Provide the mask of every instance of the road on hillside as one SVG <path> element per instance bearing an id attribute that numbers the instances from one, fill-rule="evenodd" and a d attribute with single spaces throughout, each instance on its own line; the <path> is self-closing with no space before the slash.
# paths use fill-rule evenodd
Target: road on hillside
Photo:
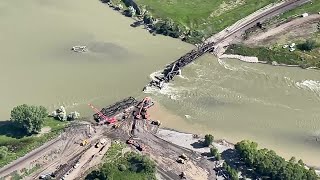
<path id="1" fill-rule="evenodd" d="M 215 42 L 215 46 L 218 46 L 226 41 L 230 42 L 238 35 L 243 33 L 248 29 L 254 26 L 259 22 L 262 22 L 275 16 L 302 5 L 308 2 L 310 2 L 310 0 L 293 0 L 289 1 L 286 1 L 281 3 L 265 9 L 260 12 L 256 12 L 240 20 L 233 25 L 226 29 L 212 36 L 205 41 L 208 42 Z M 223 44 L 224 47 L 227 44 Z"/>
<path id="2" fill-rule="evenodd" d="M 18 167 L 24 167 L 27 165 L 23 162 L 30 162 L 36 159 L 42 154 L 53 147 L 58 143 L 61 138 L 59 137 L 56 138 L 48 142 L 36 149 L 32 151 L 26 155 L 16 160 L 0 169 L 0 177 L 4 177 L 17 170 L 17 169 L 21 169 Z"/>

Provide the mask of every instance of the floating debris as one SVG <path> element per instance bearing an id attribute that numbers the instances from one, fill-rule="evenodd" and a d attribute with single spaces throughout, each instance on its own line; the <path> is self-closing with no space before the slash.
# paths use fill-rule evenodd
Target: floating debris
<path id="1" fill-rule="evenodd" d="M 87 52 L 88 50 L 86 46 L 73 46 L 71 50 L 75 52 Z"/>

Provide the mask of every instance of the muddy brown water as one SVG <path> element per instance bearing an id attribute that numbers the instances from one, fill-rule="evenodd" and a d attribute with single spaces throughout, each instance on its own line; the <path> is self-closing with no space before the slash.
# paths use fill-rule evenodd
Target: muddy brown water
<path id="1" fill-rule="evenodd" d="M 84 117 L 93 113 L 86 103 L 91 103 L 99 108 L 105 105 L 128 96 L 137 96 L 141 98 L 146 95 L 141 92 L 144 85 L 149 82 L 149 75 L 153 72 L 160 69 L 166 64 L 176 59 L 194 47 L 177 40 L 161 36 L 151 36 L 144 30 L 140 28 L 132 28 L 128 26 L 134 21 L 119 14 L 97 1 L 73 0 L 58 1 L 48 0 L 36 0 L 24 1 L 13 0 L 0 2 L 0 55 L 1 59 L 0 72 L 0 105 L 1 109 L 0 119 L 5 120 L 9 118 L 10 110 L 15 106 L 22 103 L 43 105 L 52 110 L 61 105 L 66 106 L 68 111 L 78 110 Z M 301 158 L 307 163 L 320 166 L 320 146 L 315 137 L 320 135 L 320 71 L 295 68 L 277 67 L 259 64 L 248 64 L 233 60 L 218 60 L 212 56 L 206 55 L 183 70 L 182 77 L 178 77 L 170 84 L 159 92 L 149 89 L 150 95 L 162 104 L 157 117 L 168 118 L 163 120 L 165 126 L 174 127 L 180 130 L 201 133 L 212 132 L 216 137 L 225 138 L 234 142 L 243 139 L 251 139 L 259 142 L 262 146 L 266 146 L 287 157 L 294 156 Z M 70 50 L 73 45 L 84 45 L 88 46 L 89 51 L 85 53 L 75 53 Z M 164 116 L 167 107 L 174 115 Z"/>
<path id="2" fill-rule="evenodd" d="M 167 37 L 149 35 L 141 28 L 131 28 L 130 25 L 134 20 L 122 16 L 97 0 L 92 1 L 78 0 L 55 1 L 51 0 L 39 0 L 23 1 L 14 0 L 0 2 L 0 38 L 1 42 L 0 49 L 1 62 L 0 69 L 0 105 L 1 109 L 0 120 L 8 119 L 11 109 L 15 106 L 22 103 L 43 105 L 52 110 L 62 105 L 66 106 L 69 110 L 79 110 L 83 116 L 94 113 L 87 105 L 89 102 L 98 107 L 129 96 L 135 96 L 140 93 L 147 81 L 149 74 L 158 68 L 178 57 L 192 48 L 192 46 Z M 84 45 L 88 47 L 89 51 L 85 53 L 76 53 L 70 50 L 74 45 Z"/>

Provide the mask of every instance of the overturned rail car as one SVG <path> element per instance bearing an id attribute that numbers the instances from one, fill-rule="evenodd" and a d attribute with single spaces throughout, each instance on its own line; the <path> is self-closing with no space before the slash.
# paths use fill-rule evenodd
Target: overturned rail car
<path id="1" fill-rule="evenodd" d="M 199 57 L 209 52 L 213 52 L 214 48 L 214 42 L 210 42 L 212 43 L 205 43 L 199 46 L 198 48 L 194 49 L 170 64 L 166 66 L 161 75 L 155 76 L 154 79 L 143 89 L 145 90 L 147 86 L 152 86 L 157 87 L 161 89 L 164 83 L 167 83 L 172 80 L 175 76 L 180 74 L 181 73 L 181 69 L 195 60 Z"/>
<path id="2" fill-rule="evenodd" d="M 138 103 L 138 102 L 135 98 L 131 97 L 127 97 L 129 98 L 124 99 L 113 104 L 107 107 L 103 108 L 100 112 L 106 116 L 109 117 L 115 116 L 117 114 L 124 111 L 126 109 L 132 106 L 136 106 Z M 95 113 L 93 116 L 96 121 L 100 121 L 101 119 L 101 117 L 97 114 L 99 113 Z"/>

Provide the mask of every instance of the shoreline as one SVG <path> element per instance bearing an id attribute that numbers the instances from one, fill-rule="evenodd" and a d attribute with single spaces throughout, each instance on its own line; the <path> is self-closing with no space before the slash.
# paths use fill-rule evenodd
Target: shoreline
<path id="1" fill-rule="evenodd" d="M 241 61 L 249 63 L 253 63 L 268 64 L 274 66 L 295 67 L 299 67 L 302 69 L 315 69 L 319 70 L 320 68 L 316 67 L 307 67 L 305 68 L 300 65 L 296 64 L 293 65 L 274 62 L 271 63 L 271 64 L 266 61 L 259 61 L 257 57 L 253 56 L 246 56 L 235 54 L 225 54 L 223 53 L 227 50 L 225 46 L 221 47 L 217 45 L 216 44 L 218 52 L 214 54 L 215 53 L 211 53 L 219 59 L 237 59 Z M 119 8 L 118 5 L 113 4 L 112 1 L 106 0 L 100 0 L 102 4 L 107 4 L 111 9 L 117 11 L 122 15 L 132 19 L 136 21 L 129 26 L 134 27 L 144 26 L 144 30 L 145 29 L 151 34 L 155 36 L 157 34 L 161 35 L 163 34 L 156 33 L 156 31 L 152 29 L 153 24 L 148 24 L 144 22 L 144 16 L 146 12 L 150 13 L 145 9 L 140 9 L 139 5 L 136 3 L 132 1 L 134 8 L 135 8 L 139 9 L 140 15 L 135 17 L 131 16 L 131 17 L 126 15 L 126 10 L 123 10 L 123 8 Z M 237 22 L 229 26 L 223 30 L 217 33 L 210 36 L 206 39 L 202 39 L 202 43 L 208 42 L 210 41 L 217 40 L 217 38 L 230 31 L 230 29 L 234 29 L 233 25 L 234 26 L 240 23 L 249 17 L 267 10 L 273 7 L 280 6 L 284 3 L 283 2 L 277 3 L 267 5 L 267 6 L 260 9 L 249 15 L 243 19 L 238 20 Z M 184 36 L 174 37 L 170 36 L 171 38 L 178 39 L 184 42 L 195 45 L 196 47 L 199 43 L 191 43 L 186 41 L 185 39 L 186 35 L 182 35 Z M 155 23 L 162 20 L 163 19 L 153 19 L 154 23 Z M 291 19 L 288 23 L 296 19 Z M 227 47 L 231 44 L 227 43 L 226 45 Z"/>
<path id="2" fill-rule="evenodd" d="M 248 56 L 233 54 L 223 54 L 219 56 L 218 59 L 236 59 L 242 62 L 249 63 L 256 63 L 269 65 L 274 66 L 291 67 L 295 67 L 300 68 L 306 70 L 314 69 L 319 70 L 320 70 L 320 68 L 316 67 L 310 67 L 304 68 L 299 65 L 292 65 L 280 63 L 275 63 L 277 62 L 271 63 L 271 64 L 266 61 L 259 61 L 258 57 L 254 56 Z"/>
<path id="3" fill-rule="evenodd" d="M 221 136 L 221 133 L 216 134 L 216 131 L 213 130 L 199 124 L 195 123 L 191 123 L 187 122 L 184 118 L 171 111 L 160 104 L 155 100 L 155 105 L 149 109 L 150 119 L 155 120 L 160 120 L 163 126 L 159 130 L 162 134 L 161 138 L 164 137 L 166 141 L 168 141 L 177 145 L 199 152 L 197 148 L 192 148 L 192 146 L 184 144 L 187 142 L 191 142 L 192 136 L 193 134 L 197 134 L 199 137 L 199 139 L 203 138 L 205 134 L 211 134 L 215 137 L 214 141 L 218 147 L 222 148 L 229 148 L 228 146 L 234 146 L 239 140 L 232 141 L 227 137 Z M 268 149 L 276 151 L 278 155 L 285 158 L 287 161 L 291 157 L 296 155 L 294 154 L 287 153 L 280 149 L 274 148 L 272 145 L 267 147 Z M 308 163 L 304 163 L 309 167 L 314 167 L 320 176 L 320 168 L 317 164 L 311 165 Z M 254 141 L 258 143 L 260 148 L 265 148 L 266 144 L 259 141 Z M 222 140 L 226 146 L 224 147 L 221 143 Z M 307 162 L 307 160 L 302 158 L 302 160 Z M 173 139 L 172 135 L 176 135 Z"/>
<path id="4" fill-rule="evenodd" d="M 192 134 L 187 132 L 190 132 L 187 130 L 180 130 L 185 128 L 179 128 L 177 124 L 176 125 L 168 127 L 163 128 L 163 130 L 166 130 L 178 133 Z M 252 62 L 245 60 L 240 59 L 242 58 L 235 58 L 245 62 L 254 63 L 269 64 L 268 62 L 262 61 L 257 60 L 257 61 Z M 278 64 L 271 64 L 269 65 L 278 66 L 295 67 L 300 67 L 299 65 L 292 65 L 284 64 L 280 64 L 276 63 Z M 180 117 L 178 118 L 183 120 L 175 123 L 186 123 L 190 125 L 191 124 L 187 122 Z M 140 19 L 142 18 L 138 19 L 132 17 L 128 17 L 137 21 L 142 20 Z M 114 6 L 108 6 L 114 10 Z M 248 58 L 246 57 L 248 56 L 243 56 L 244 59 Z M 142 25 L 146 26 L 146 24 L 144 22 Z M 121 13 L 122 15 L 124 14 L 119 11 L 117 12 Z M 230 59 L 230 57 L 226 58 L 223 59 Z M 256 57 L 249 57 L 252 58 L 258 58 Z M 302 68 L 301 66 L 302 69 L 309 69 L 307 68 Z M 196 129 L 198 128 L 194 128 L 193 131 Z M 239 55 L 235 55 L 233 56 L 237 56 Z M 227 142 L 231 144 L 233 143 Z M 150 32 L 147 28 L 146 29 Z"/>
<path id="5" fill-rule="evenodd" d="M 210 153 L 210 148 L 208 147 L 204 147 L 198 148 L 200 147 L 194 147 L 190 144 L 196 143 L 199 143 L 199 141 L 203 141 L 204 137 L 202 136 L 197 137 L 199 138 L 194 138 L 192 133 L 186 132 L 181 132 L 177 130 L 170 128 L 159 128 L 158 132 L 156 136 L 164 140 L 177 145 L 181 147 L 186 148 L 193 151 L 201 153 Z M 224 139 L 219 139 L 213 141 L 212 145 L 218 149 L 219 153 L 221 153 L 225 151 L 230 149 L 234 150 L 234 144 Z M 316 172 L 320 177 L 320 167 L 316 166 L 311 166 L 305 163 L 305 167 L 309 168 L 314 167 Z"/>

